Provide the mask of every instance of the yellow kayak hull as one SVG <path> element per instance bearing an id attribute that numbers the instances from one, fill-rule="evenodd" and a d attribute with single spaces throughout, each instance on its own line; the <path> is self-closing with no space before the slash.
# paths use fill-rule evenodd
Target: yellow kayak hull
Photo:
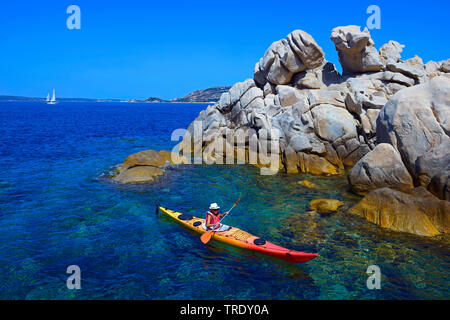
<path id="1" fill-rule="evenodd" d="M 264 254 L 290 262 L 299 263 L 306 262 L 315 258 L 318 255 L 314 253 L 307 253 L 288 249 L 271 243 L 240 229 L 232 226 L 229 230 L 221 232 L 214 232 L 211 239 L 216 241 L 225 243 L 237 247 Z M 176 221 L 184 227 L 193 231 L 201 235 L 206 232 L 201 225 L 205 223 L 205 219 L 178 212 L 159 206 L 158 209 L 166 216 Z"/>

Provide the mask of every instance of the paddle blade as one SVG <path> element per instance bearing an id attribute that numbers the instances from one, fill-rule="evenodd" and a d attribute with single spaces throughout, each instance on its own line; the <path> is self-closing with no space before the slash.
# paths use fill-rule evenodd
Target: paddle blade
<path id="1" fill-rule="evenodd" d="M 205 244 L 209 242 L 212 236 L 213 232 L 213 230 L 211 230 L 206 232 L 200 237 L 200 238 L 203 244 Z"/>

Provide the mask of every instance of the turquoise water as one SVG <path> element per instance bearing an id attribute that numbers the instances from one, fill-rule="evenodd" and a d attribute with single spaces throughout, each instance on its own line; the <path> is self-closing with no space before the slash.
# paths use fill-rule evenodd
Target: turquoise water
<path id="1" fill-rule="evenodd" d="M 341 200 L 349 207 L 360 199 L 348 192 L 346 178 L 278 174 L 274 176 L 261 176 L 257 168 L 242 165 L 228 166 L 202 166 L 186 165 L 173 167 L 154 184 L 122 185 L 111 183 L 107 174 L 129 154 L 146 149 L 172 149 L 170 135 L 174 129 L 186 127 L 206 105 L 115 103 L 61 103 L 53 106 L 35 102 L 0 102 L 0 159 L 4 169 L 0 171 L 0 299 L 433 299 L 448 299 L 450 256 L 449 238 L 431 239 L 384 230 L 344 211 L 331 215 L 308 213 L 308 204 L 311 199 L 329 197 Z M 278 244 L 301 251 L 318 252 L 319 258 L 304 264 L 293 264 L 215 243 L 204 246 L 197 236 L 166 219 L 155 215 L 155 203 L 183 212 L 203 216 L 210 202 L 217 202 L 224 208 L 229 208 L 240 195 L 242 199 L 226 222 Z M 66 286 L 66 267 L 75 264 L 81 267 L 81 290 L 69 290 Z M 367 267 L 374 264 L 382 268 L 381 290 L 367 290 Z M 304 178 L 318 184 L 318 189 L 307 189 L 296 183 Z"/>

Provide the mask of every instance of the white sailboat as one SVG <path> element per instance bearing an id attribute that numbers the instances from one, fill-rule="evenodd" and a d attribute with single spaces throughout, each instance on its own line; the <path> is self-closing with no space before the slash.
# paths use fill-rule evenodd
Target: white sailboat
<path id="1" fill-rule="evenodd" d="M 57 102 L 56 103 L 55 93 L 55 89 L 53 89 L 53 94 L 51 99 L 49 99 L 49 94 L 47 97 L 46 104 L 56 104 Z"/>

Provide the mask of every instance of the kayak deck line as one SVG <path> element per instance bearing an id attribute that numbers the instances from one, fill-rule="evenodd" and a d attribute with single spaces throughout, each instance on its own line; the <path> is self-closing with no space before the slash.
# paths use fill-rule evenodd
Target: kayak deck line
<path id="1" fill-rule="evenodd" d="M 252 251 L 257 252 L 287 261 L 297 263 L 307 262 L 317 257 L 318 255 L 314 253 L 307 253 L 285 248 L 274 244 L 264 240 L 245 231 L 235 227 L 231 227 L 229 230 L 221 232 L 214 232 L 211 239 L 214 240 Z M 202 234 L 206 232 L 201 225 L 205 222 L 205 219 L 178 212 L 160 206 L 156 207 L 166 216 L 171 218 L 183 226 L 197 233 Z"/>

